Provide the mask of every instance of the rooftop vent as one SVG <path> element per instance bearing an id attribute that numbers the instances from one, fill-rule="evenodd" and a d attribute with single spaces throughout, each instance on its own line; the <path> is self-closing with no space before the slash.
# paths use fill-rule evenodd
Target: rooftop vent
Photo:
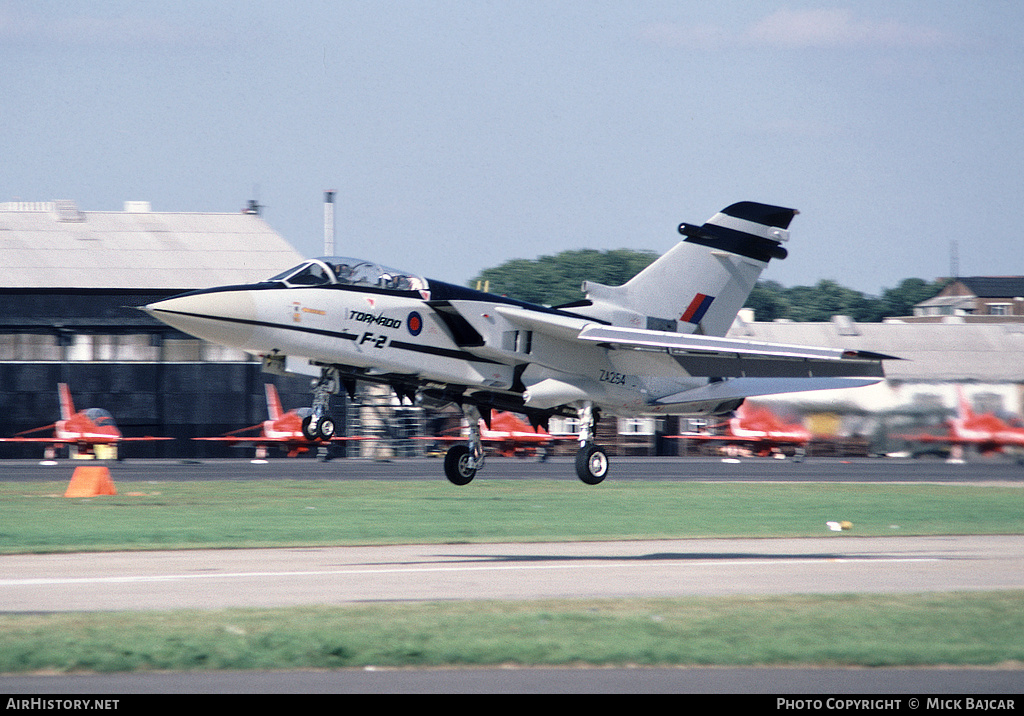
<path id="1" fill-rule="evenodd" d="M 76 204 L 73 200 L 55 200 L 53 204 L 56 217 L 59 222 L 81 222 L 85 221 L 85 214 L 79 210 Z"/>
<path id="2" fill-rule="evenodd" d="M 855 322 L 851 317 L 843 315 L 834 315 L 831 319 L 832 324 L 839 335 L 846 336 L 855 336 L 860 335 L 860 331 Z"/>
<path id="3" fill-rule="evenodd" d="M 151 202 L 147 201 L 124 201 L 124 212 L 129 213 L 151 213 Z"/>

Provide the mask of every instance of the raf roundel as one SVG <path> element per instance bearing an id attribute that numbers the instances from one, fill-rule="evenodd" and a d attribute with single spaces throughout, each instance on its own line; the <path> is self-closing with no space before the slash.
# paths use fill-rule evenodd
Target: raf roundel
<path id="1" fill-rule="evenodd" d="M 423 321 L 421 316 L 418 312 L 414 311 L 408 315 L 406 324 L 410 333 L 414 336 L 418 336 L 421 332 L 423 327 Z"/>

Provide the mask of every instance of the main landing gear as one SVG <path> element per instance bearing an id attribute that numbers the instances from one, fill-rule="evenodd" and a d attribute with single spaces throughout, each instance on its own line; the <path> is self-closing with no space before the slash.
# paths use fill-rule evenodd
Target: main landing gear
<path id="1" fill-rule="evenodd" d="M 469 435 L 468 444 L 457 444 L 448 450 L 445 457 L 445 473 L 448 480 L 456 485 L 465 485 L 472 481 L 477 471 L 484 466 L 484 456 L 479 427 L 481 416 L 479 410 L 474 406 L 465 407 L 465 416 L 469 424 Z M 593 442 L 595 426 L 599 418 L 599 410 L 588 401 L 579 412 L 581 424 L 580 447 L 575 460 L 576 471 L 580 480 L 589 485 L 596 485 L 603 481 L 608 474 L 609 466 L 608 456 L 604 449 Z"/>
<path id="2" fill-rule="evenodd" d="M 578 413 L 581 425 L 580 436 L 580 448 L 576 456 L 575 464 L 577 475 L 582 482 L 591 485 L 596 485 L 603 481 L 608 474 L 609 462 L 605 450 L 593 442 L 596 424 L 600 418 L 599 411 L 590 401 L 586 401 Z"/>
<path id="3" fill-rule="evenodd" d="M 481 417 L 479 410 L 474 406 L 470 406 L 464 409 L 464 414 L 469 424 L 469 436 L 468 445 L 463 444 L 455 445 L 446 452 L 444 468 L 447 479 L 454 484 L 460 486 L 465 485 L 472 481 L 476 473 L 484 465 L 484 453 L 480 433 L 479 424 Z"/>

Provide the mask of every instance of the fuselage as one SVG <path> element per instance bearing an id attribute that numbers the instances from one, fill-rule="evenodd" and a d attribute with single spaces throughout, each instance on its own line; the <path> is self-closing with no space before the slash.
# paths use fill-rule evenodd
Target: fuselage
<path id="1" fill-rule="evenodd" d="M 122 439 L 122 434 L 115 424 L 113 418 L 107 411 L 95 407 L 72 415 L 66 419 L 58 420 L 55 425 L 55 437 L 67 441 L 75 441 L 87 444 L 104 444 L 115 443 Z"/>
<path id="2" fill-rule="evenodd" d="M 954 437 L 965 442 L 970 442 L 980 444 L 989 444 L 996 447 L 1005 446 L 1024 447 L 1024 429 L 1017 429 L 998 421 L 1001 425 L 994 427 L 989 426 L 981 427 L 960 421 L 954 421 L 952 432 Z"/>
<path id="3" fill-rule="evenodd" d="M 571 390 L 563 395 L 564 385 L 574 386 L 612 412 L 673 412 L 671 406 L 655 405 L 652 399 L 709 383 L 706 379 L 658 375 L 641 353 L 614 351 L 598 345 L 585 345 L 568 337 L 586 325 L 602 323 L 577 312 L 544 307 L 377 267 L 382 277 L 350 283 L 335 277 L 312 285 L 300 283 L 310 270 L 298 267 L 266 282 L 196 291 L 146 306 L 147 312 L 185 333 L 262 356 L 288 356 L 316 366 L 339 366 L 351 371 L 354 376 L 391 382 L 406 377 L 423 385 L 464 386 L 467 391 L 487 391 L 510 398 L 508 409 L 532 400 L 541 409 L 551 409 L 574 398 Z M 566 323 L 566 338 L 528 329 L 506 316 L 510 310 Z M 337 258 L 308 263 L 324 273 L 337 270 Z"/>

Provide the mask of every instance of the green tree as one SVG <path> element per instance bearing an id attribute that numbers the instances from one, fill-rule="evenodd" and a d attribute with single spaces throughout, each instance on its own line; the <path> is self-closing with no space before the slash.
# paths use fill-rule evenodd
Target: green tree
<path id="1" fill-rule="evenodd" d="M 947 285 L 948 280 L 929 282 L 919 278 L 909 278 L 903 280 L 896 288 L 886 289 L 883 293 L 881 299 L 883 306 L 884 317 L 912 316 L 913 306 L 938 294 Z"/>
<path id="2" fill-rule="evenodd" d="M 490 292 L 544 305 L 558 305 L 573 302 L 584 298 L 580 288 L 585 279 L 613 286 L 622 285 L 656 259 L 657 253 L 624 249 L 604 251 L 585 249 L 567 251 L 551 256 L 543 256 L 535 260 L 516 259 L 483 271 L 469 283 L 473 287 L 486 284 Z"/>
<path id="3" fill-rule="evenodd" d="M 789 289 L 785 294 L 791 305 L 788 318 L 797 321 L 829 321 L 833 315 L 846 315 L 858 321 L 870 322 L 880 320 L 878 308 L 875 301 L 852 289 L 844 287 L 832 280 L 822 279 L 814 287 L 800 286 Z"/>
<path id="4" fill-rule="evenodd" d="M 765 321 L 788 318 L 791 306 L 787 297 L 785 287 L 774 281 L 759 281 L 754 287 L 744 306 L 753 309 L 756 320 Z"/>

